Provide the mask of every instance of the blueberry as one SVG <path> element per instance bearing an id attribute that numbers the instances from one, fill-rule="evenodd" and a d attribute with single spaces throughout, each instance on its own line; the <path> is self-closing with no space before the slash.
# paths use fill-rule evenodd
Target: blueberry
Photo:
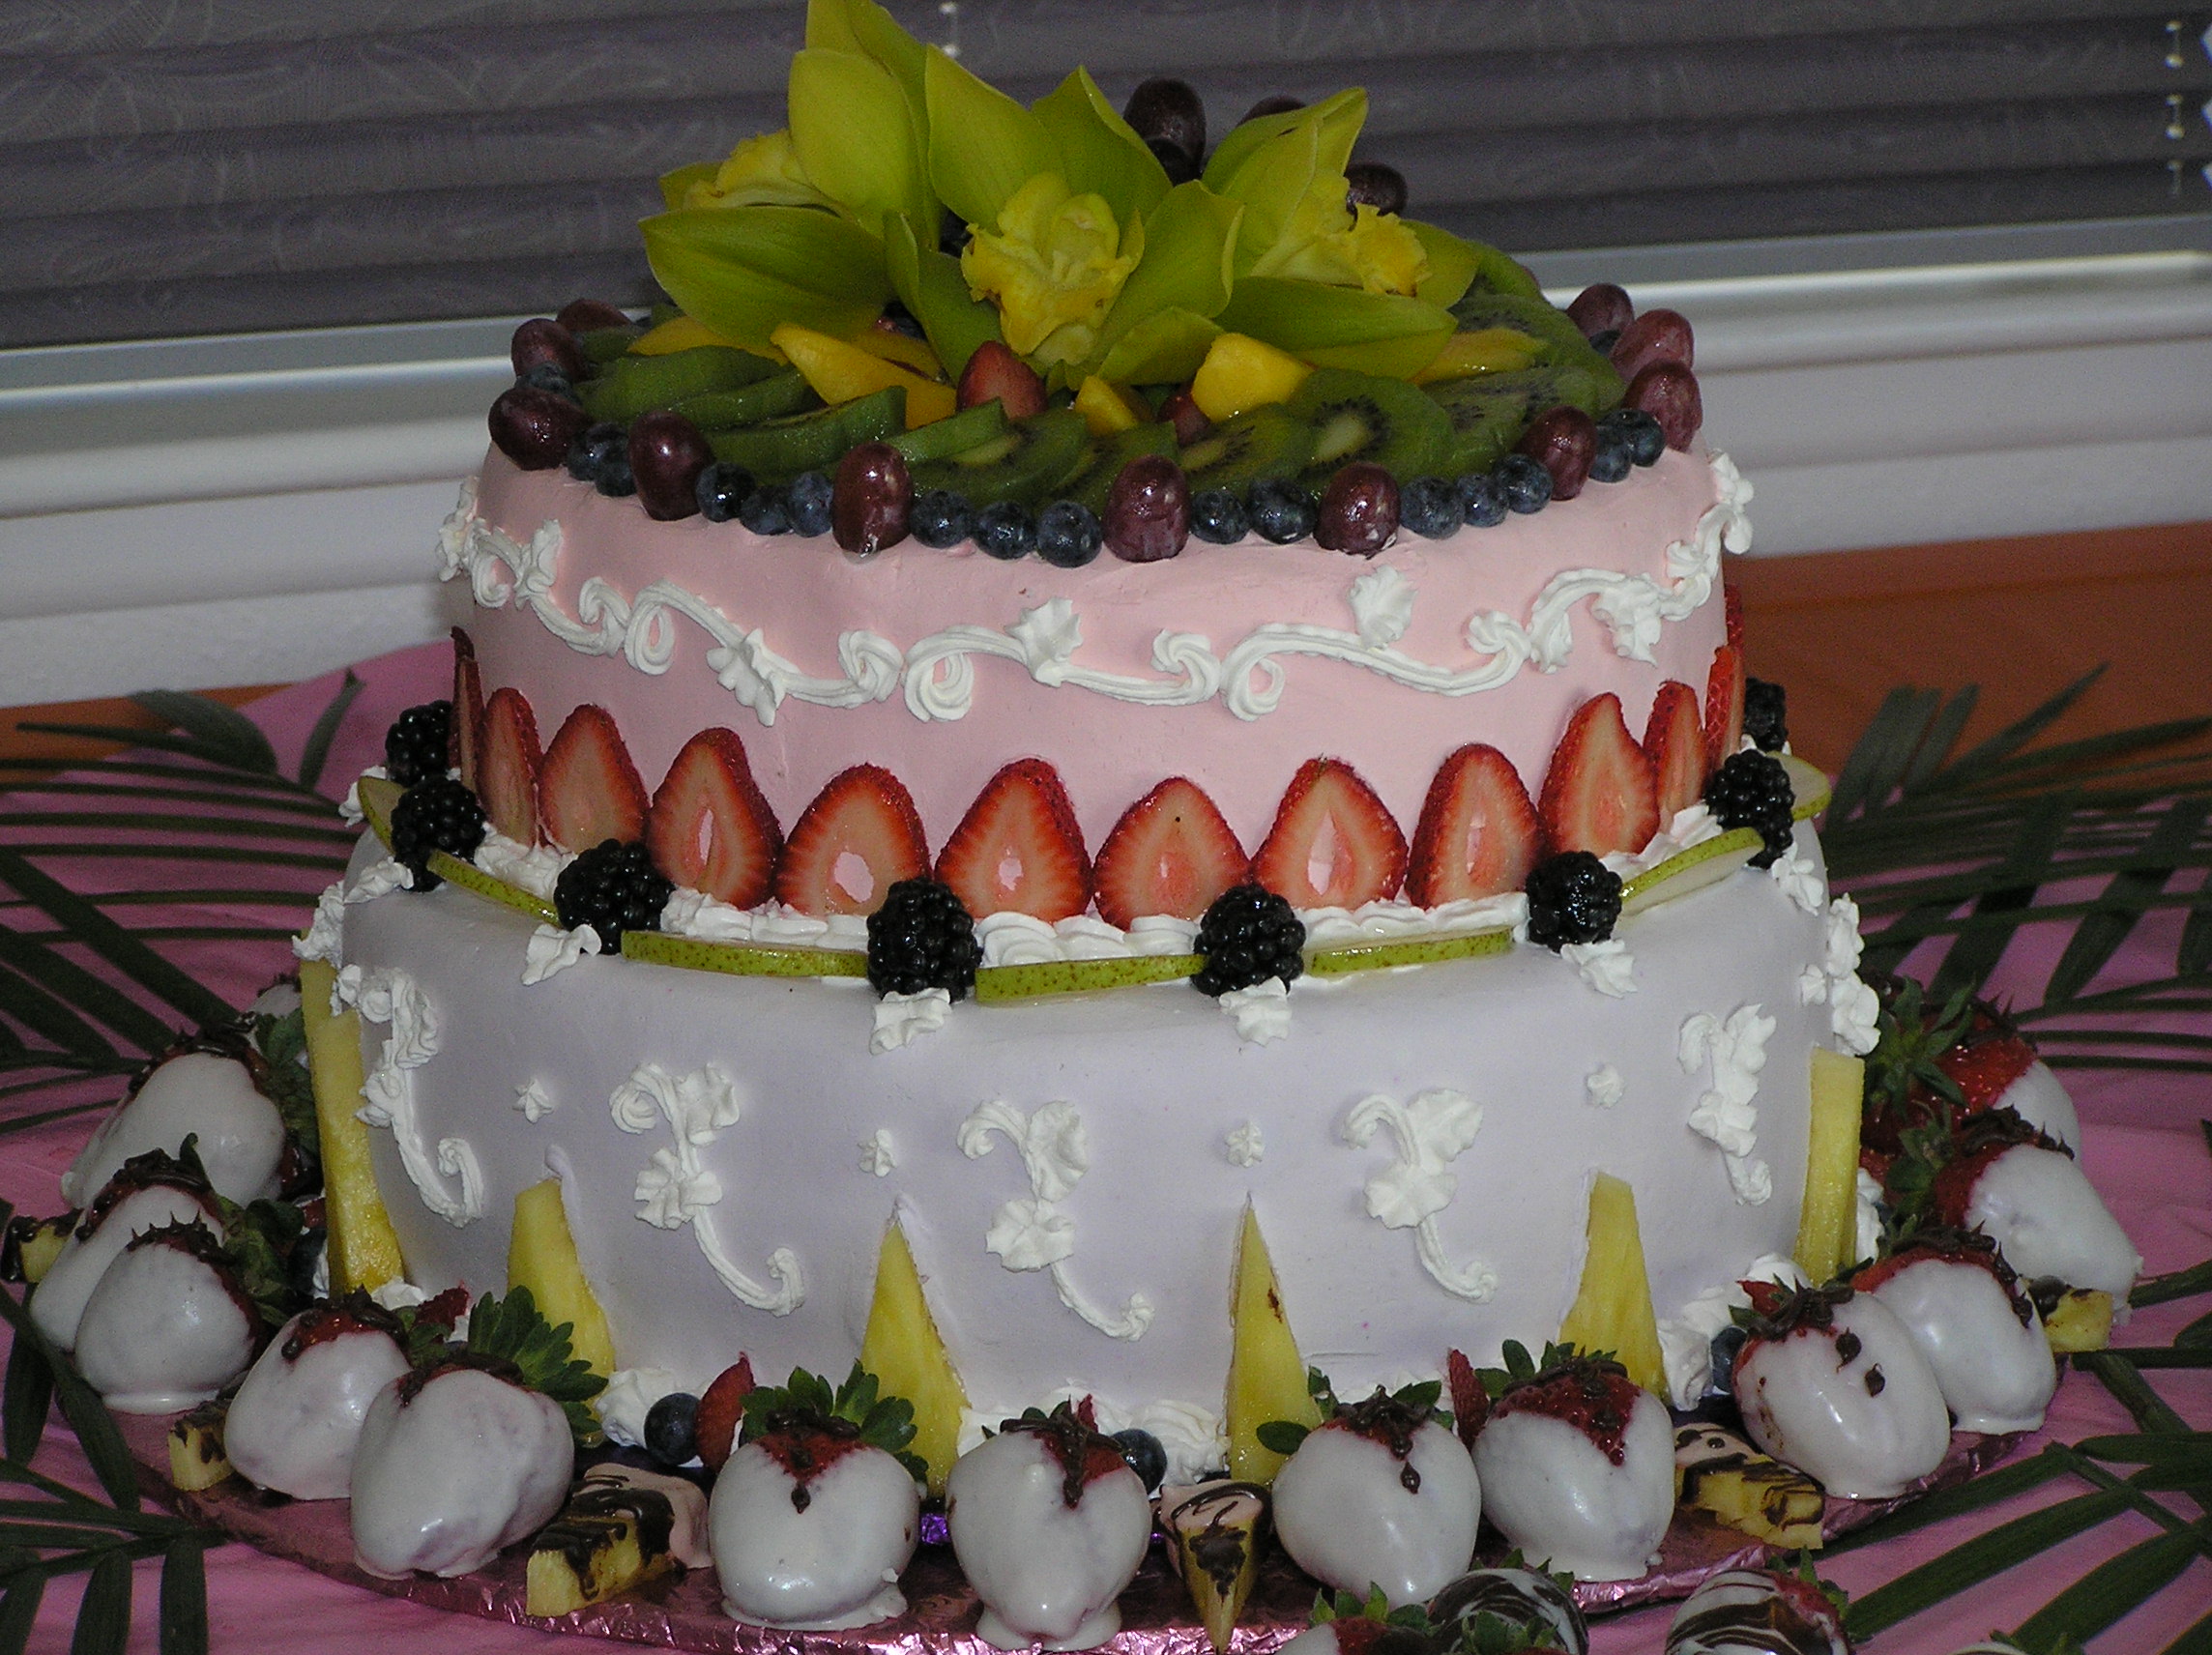
<path id="1" fill-rule="evenodd" d="M 543 390 L 572 401 L 576 400 L 572 381 L 557 363 L 547 361 L 535 363 L 517 378 L 518 385 Z"/>
<path id="2" fill-rule="evenodd" d="M 1133 1428 L 1113 1434 L 1113 1439 L 1121 1448 L 1124 1461 L 1142 1481 L 1148 1493 L 1155 1492 L 1164 1480 L 1168 1467 L 1165 1450 L 1155 1436 L 1141 1429 Z"/>
<path id="3" fill-rule="evenodd" d="M 1541 510 L 1550 502 L 1553 492 L 1552 476 L 1541 463 L 1529 456 L 1515 453 L 1506 455 L 1494 466 L 1492 475 L 1508 508 L 1515 513 L 1531 514 Z"/>
<path id="4" fill-rule="evenodd" d="M 1196 537 L 1213 544 L 1231 544 L 1243 538 L 1250 532 L 1250 523 L 1243 504 L 1232 490 L 1217 488 L 1203 491 L 1193 496 L 1190 502 L 1190 533 Z"/>
<path id="5" fill-rule="evenodd" d="M 1080 503 L 1061 500 L 1046 507 L 1036 521 L 1035 543 L 1039 557 L 1054 567 L 1078 568 L 1097 559 L 1102 542 L 1102 529 L 1095 515 Z"/>
<path id="6" fill-rule="evenodd" d="M 694 488 L 701 514 L 710 522 L 722 523 L 739 516 L 743 502 L 754 490 L 754 479 L 744 468 L 732 462 L 715 462 L 702 471 Z"/>
<path id="7" fill-rule="evenodd" d="M 655 1402 L 647 1412 L 642 1433 L 642 1446 L 657 1463 L 671 1468 L 683 1466 L 697 1456 L 695 1424 L 700 1399 L 687 1393 L 670 1391 Z"/>
<path id="8" fill-rule="evenodd" d="M 1457 531 L 1464 522 L 1464 510 L 1457 485 L 1441 477 L 1424 476 L 1414 479 L 1400 491 L 1400 525 L 1406 529 L 1431 539 L 1446 538 Z"/>
<path id="9" fill-rule="evenodd" d="M 818 537 L 830 534 L 832 527 L 833 483 L 830 477 L 819 471 L 808 471 L 793 479 L 787 489 L 791 530 L 801 536 Z"/>
<path id="10" fill-rule="evenodd" d="M 1710 1345 L 1711 1375 L 1707 1387 L 1708 1391 L 1732 1396 L 1734 1363 L 1747 1338 L 1746 1329 L 1732 1325 L 1720 1329 L 1712 1338 Z"/>
<path id="11" fill-rule="evenodd" d="M 1269 541 L 1283 545 L 1311 536 L 1316 520 L 1315 505 L 1303 489 L 1289 480 L 1265 479 L 1251 486 L 1248 508 L 1252 528 Z"/>
<path id="12" fill-rule="evenodd" d="M 570 476 L 579 481 L 594 482 L 610 456 L 621 456 L 626 467 L 626 434 L 621 425 L 603 421 L 587 427 L 570 445 L 566 463 Z"/>
<path id="13" fill-rule="evenodd" d="M 948 490 L 936 489 L 922 492 L 916 496 L 910 511 L 910 534 L 924 546 L 941 549 L 956 545 L 971 537 L 972 515 L 964 498 Z"/>
<path id="14" fill-rule="evenodd" d="M 1633 461 L 1638 466 L 1653 465 L 1666 450 L 1665 431 L 1655 417 L 1641 409 L 1619 408 L 1607 415 L 1599 423 L 1601 433 L 1609 427 L 1620 429 L 1629 436 Z"/>
<path id="15" fill-rule="evenodd" d="M 792 521 L 788 492 L 783 486 L 771 484 L 758 488 L 744 498 L 738 508 L 739 521 L 749 531 L 760 536 L 778 536 L 792 531 Z"/>
<path id="16" fill-rule="evenodd" d="M 1505 499 L 1495 479 L 1489 473 L 1471 473 L 1459 478 L 1455 486 L 1462 508 L 1463 519 L 1470 527 L 1486 528 L 1501 525 L 1508 513 Z"/>
<path id="17" fill-rule="evenodd" d="M 1620 329 L 1607 329 L 1590 335 L 1588 341 L 1592 348 L 1601 354 L 1610 354 L 1620 335 Z"/>
<path id="18" fill-rule="evenodd" d="M 612 498 L 626 498 L 636 494 L 637 485 L 627 452 L 626 437 L 623 448 L 605 456 L 601 461 L 594 479 L 594 485 L 599 494 Z"/>
<path id="19" fill-rule="evenodd" d="M 975 516 L 972 533 L 975 544 L 989 556 L 1005 561 L 1019 560 L 1035 547 L 1035 527 L 1027 510 L 1016 501 L 1000 501 L 988 505 Z"/>
<path id="20" fill-rule="evenodd" d="M 1599 425 L 1587 474 L 1589 480 L 1606 483 L 1621 481 L 1633 469 L 1633 444 L 1627 433 L 1617 425 Z"/>

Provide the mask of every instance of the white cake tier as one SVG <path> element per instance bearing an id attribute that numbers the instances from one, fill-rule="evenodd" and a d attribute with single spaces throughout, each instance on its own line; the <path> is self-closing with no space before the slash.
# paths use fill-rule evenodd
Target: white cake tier
<path id="1" fill-rule="evenodd" d="M 376 1172 L 418 1285 L 501 1288 L 515 1193 L 558 1174 L 584 1268 L 605 1307 L 622 1367 L 664 1369 L 689 1389 L 745 1351 L 765 1378 L 798 1364 L 840 1376 L 859 1353 L 884 1226 L 903 1222 L 940 1327 L 975 1408 L 993 1419 L 1073 1385 L 1125 1415 L 1175 1403 L 1207 1423 L 1220 1410 L 1231 1345 L 1230 1284 L 1242 1209 L 1255 1206 L 1301 1350 L 1349 1395 L 1408 1374 L 1435 1375 L 1451 1346 L 1491 1363 L 1502 1340 L 1555 1337 L 1581 1272 L 1588 1184 L 1601 1169 L 1634 1186 L 1660 1317 L 1794 1240 L 1806 1166 L 1809 1049 L 1835 1041 L 1825 988 L 1857 953 L 1845 904 L 1829 922 L 1811 828 L 1801 828 L 1793 881 L 1752 870 L 1621 922 L 1631 991 L 1617 996 L 1619 958 L 1572 959 L 1524 944 L 1508 955 L 1296 985 L 1281 1038 L 1249 1043 L 1221 1005 L 1180 983 L 1008 1005 L 954 1004 L 941 1029 L 871 1056 L 875 1000 L 864 984 L 731 977 L 596 956 L 525 987 L 527 918 L 457 889 L 382 895 L 346 911 L 342 984 L 361 1004 Z"/>

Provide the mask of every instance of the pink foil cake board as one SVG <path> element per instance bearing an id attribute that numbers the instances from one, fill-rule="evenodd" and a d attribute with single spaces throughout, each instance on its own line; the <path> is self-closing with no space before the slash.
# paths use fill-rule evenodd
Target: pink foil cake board
<path id="1" fill-rule="evenodd" d="M 259 1493 L 236 1478 L 198 1494 L 178 1494 L 166 1487 L 168 1416 L 117 1416 L 134 1456 L 180 1513 L 265 1553 L 343 1582 L 432 1609 L 526 1626 L 712 1655 L 755 1655 L 803 1651 L 807 1655 L 999 1655 L 975 1634 L 980 1604 L 961 1575 L 948 1545 L 922 1546 L 901 1581 L 911 1608 L 897 1619 L 850 1633 L 798 1633 L 735 1622 L 724 1611 L 713 1570 L 672 1571 L 626 1596 L 552 1620 L 524 1612 L 528 1546 L 512 1549 L 484 1570 L 456 1579 L 382 1580 L 356 1567 L 345 1501 L 299 1501 Z M 1656 1566 L 1637 1581 L 1578 1584 L 1574 1593 L 1586 1611 L 1598 1613 L 1684 1597 L 1707 1575 L 1724 1568 L 1761 1565 L 1779 1553 L 1698 1513 L 1677 1512 Z M 1211 1655 L 1208 1640 L 1193 1618 L 1187 1594 L 1156 1543 L 1120 1603 L 1124 1629 L 1109 1647 L 1125 1655 Z M 1238 1655 L 1267 1655 L 1307 1626 L 1317 1586 L 1271 1547 L 1234 1638 Z M 1880 1519 L 1926 1494 L 1964 1482 L 2003 1461 L 2024 1437 L 1955 1433 L 1944 1463 L 1903 1496 L 1877 1502 L 1831 1498 L 1821 1526 L 1830 1539 Z"/>

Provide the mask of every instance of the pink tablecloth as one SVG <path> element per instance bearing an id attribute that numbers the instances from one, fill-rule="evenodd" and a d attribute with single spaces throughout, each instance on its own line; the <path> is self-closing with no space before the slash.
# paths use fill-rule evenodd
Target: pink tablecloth
<path id="1" fill-rule="evenodd" d="M 2199 1076 L 2073 1072 L 2068 1078 L 2084 1120 L 2083 1163 L 2156 1273 L 2212 1257 L 2212 1161 L 2197 1120 L 2212 1114 L 2212 1086 Z M 330 1655 L 381 1655 L 392 1649 L 453 1651 L 453 1655 L 538 1655 L 576 1645 L 561 1636 L 438 1613 L 346 1586 L 231 1544 L 207 1554 L 212 1644 L 217 1651 L 310 1651 Z M 2126 1517 L 2052 1550 L 2033 1563 L 1881 1635 L 1875 1647 L 1898 1655 L 1937 1655 L 2022 1621 L 2054 1592 L 2105 1557 L 2156 1532 L 2149 1521 Z M 402 707 L 445 693 L 448 652 L 435 646 L 382 658 L 358 669 L 367 684 L 341 730 L 325 775 L 338 786 L 380 756 L 381 733 Z M 2063 1478 L 2014 1501 L 1836 1559 L 1823 1571 L 1852 1593 L 1863 1593 L 1975 1532 L 2081 1489 Z M 27 1211 L 58 1208 L 57 1178 L 90 1127 L 82 1118 L 11 1137 L 0 1156 L 0 1196 Z M 2180 1579 L 2092 1644 L 2096 1651 L 2157 1651 L 2212 1610 L 2212 1560 L 2199 1557 Z M 190 944 L 189 964 L 208 985 L 240 1004 L 287 963 L 282 944 Z M 335 676 L 280 692 L 250 708 L 290 771 L 315 716 L 337 686 Z M 2089 1376 L 2068 1376 L 2046 1429 L 2058 1441 L 2135 1429 L 2129 1417 Z M 1657 1654 L 1670 1611 L 1660 1608 L 1613 1617 L 1593 1628 L 1598 1655 Z M 1995 984 L 2034 1000 L 2058 942 L 2029 929 L 2007 958 Z M 66 1578 L 50 1587 L 29 1648 L 59 1653 L 68 1647 L 78 1582 Z M 2173 1372 L 2152 1376 L 2159 1391 L 2190 1421 L 2212 1428 L 2212 1373 Z M 2109 968 L 2114 981 L 2171 970 L 2144 962 L 2172 959 L 2172 932 L 2149 925 Z M 2127 1343 L 2159 1344 L 2212 1304 L 2200 1298 L 2142 1312 L 2123 1336 Z M 40 1468 L 88 1488 L 92 1479 L 66 1433 L 57 1426 L 39 1459 Z M 156 1565 L 140 1565 L 132 1647 L 155 1648 Z M 121 865 L 48 864 L 70 882 L 121 881 Z M 266 923 L 272 911 L 243 909 L 228 923 Z"/>

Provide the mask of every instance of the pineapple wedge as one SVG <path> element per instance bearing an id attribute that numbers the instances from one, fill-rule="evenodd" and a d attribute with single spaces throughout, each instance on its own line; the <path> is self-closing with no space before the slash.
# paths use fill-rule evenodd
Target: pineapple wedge
<path id="1" fill-rule="evenodd" d="M 1626 1182 L 1601 1171 L 1594 1177 L 1589 1196 L 1586 1258 L 1578 1294 L 1561 1324 L 1558 1339 L 1586 1351 L 1611 1350 L 1638 1385 L 1665 1397 L 1665 1371 L 1633 1192 Z"/>
<path id="2" fill-rule="evenodd" d="M 1816 1480 L 1758 1451 L 1742 1437 L 1713 1425 L 1693 1423 L 1678 1427 L 1675 1434 L 1676 1503 L 1705 1511 L 1722 1524 L 1779 1548 L 1811 1550 L 1822 1546 L 1823 1491 Z"/>
<path id="3" fill-rule="evenodd" d="M 1213 339 L 1190 385 L 1190 395 L 1208 419 L 1220 422 L 1257 406 L 1287 401 L 1312 371 L 1311 365 L 1269 344 L 1241 334 L 1224 333 Z"/>
<path id="4" fill-rule="evenodd" d="M 234 1475 L 223 1445 L 223 1428 L 229 1403 L 218 1400 L 202 1404 L 176 1419 L 166 1437 L 171 1484 L 178 1492 L 194 1493 L 213 1487 Z"/>
<path id="5" fill-rule="evenodd" d="M 1320 1407 L 1308 1390 L 1305 1367 L 1285 1314 L 1276 1275 L 1252 1206 L 1246 1205 L 1232 1293 L 1233 1350 L 1226 1396 L 1226 1427 L 1230 1442 L 1229 1466 L 1234 1479 L 1263 1485 L 1270 1484 L 1285 1459 L 1258 1441 L 1259 1427 L 1277 1419 L 1313 1427 L 1321 1422 Z"/>
<path id="6" fill-rule="evenodd" d="M 2045 1333 L 2054 1354 L 2062 1355 L 2105 1350 L 2109 1345 L 2115 1308 L 2110 1294 L 2102 1290 L 2068 1290 L 2044 1320 Z"/>
<path id="7" fill-rule="evenodd" d="M 364 1080 L 358 1015 L 351 1010 L 332 1012 L 333 968 L 324 961 L 302 962 L 301 988 L 323 1165 L 331 1291 L 336 1296 L 356 1288 L 375 1289 L 403 1276 L 403 1263 L 398 1241 L 377 1187 L 369 1147 L 369 1129 L 358 1118 Z"/>
<path id="8" fill-rule="evenodd" d="M 509 1289 L 527 1286 L 549 1324 L 570 1323 L 571 1355 L 586 1362 L 601 1379 L 612 1375 L 617 1367 L 614 1346 L 605 1316 L 582 1269 L 565 1209 L 560 1179 L 548 1177 L 523 1190 L 516 1196 L 507 1268 Z"/>
<path id="9" fill-rule="evenodd" d="M 610 1463 L 589 1470 L 556 1520 L 535 1537 L 526 1571 L 526 1614 L 555 1618 L 627 1591 L 676 1566 L 703 1567 L 712 1559 L 704 1545 L 705 1496 L 694 1485 Z"/>
<path id="10" fill-rule="evenodd" d="M 1258 1488 L 1231 1480 L 1161 1489 L 1157 1502 L 1158 1526 L 1169 1539 L 1168 1559 L 1184 1582 L 1216 1655 L 1228 1655 L 1237 1619 L 1254 1585 L 1266 1529 L 1267 1496 Z"/>
<path id="11" fill-rule="evenodd" d="M 1864 1075 L 1864 1060 L 1815 1045 L 1811 1054 L 1811 1114 L 1806 1182 L 1794 1257 L 1814 1284 L 1828 1283 L 1852 1263 L 1856 1237 L 1856 1197 Z"/>
<path id="12" fill-rule="evenodd" d="M 0 1278 L 18 1279 L 33 1286 L 40 1282 L 57 1258 L 81 1215 L 73 1210 L 44 1219 L 19 1217 L 10 1222 L 6 1237 L 4 1262 L 0 1262 Z"/>
<path id="13" fill-rule="evenodd" d="M 910 1448 L 927 1464 L 929 1494 L 941 1496 L 957 1455 L 961 1422 L 969 1405 L 967 1395 L 929 1310 L 923 1285 L 903 1230 L 895 1217 L 887 1228 L 880 1250 L 871 1310 L 863 1340 L 861 1366 L 878 1379 L 883 1394 L 905 1398 L 914 1408 L 916 1435 Z"/>

